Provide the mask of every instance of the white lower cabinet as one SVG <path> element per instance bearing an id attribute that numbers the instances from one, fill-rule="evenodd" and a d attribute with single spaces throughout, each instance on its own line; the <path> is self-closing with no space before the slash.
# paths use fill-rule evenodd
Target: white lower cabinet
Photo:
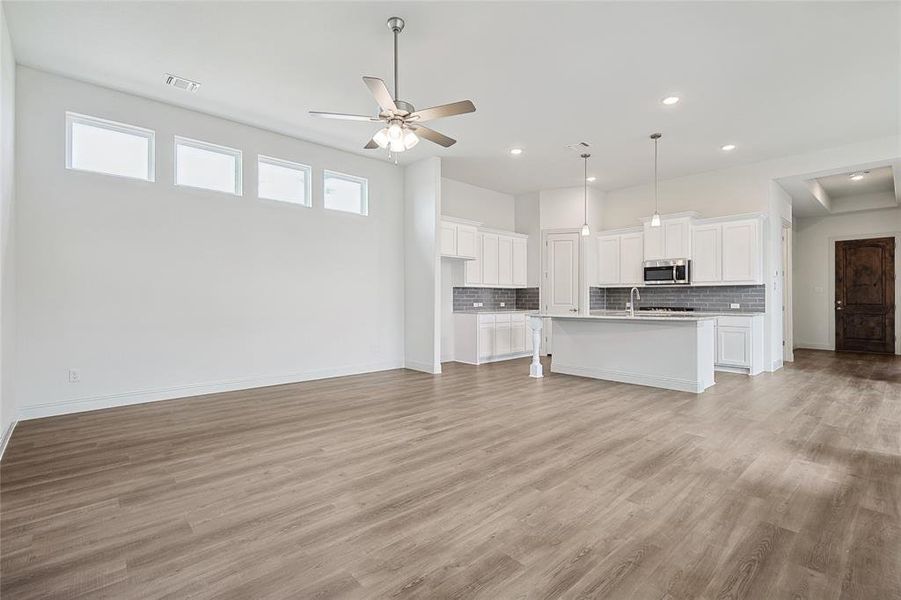
<path id="1" fill-rule="evenodd" d="M 532 353 L 531 332 L 527 325 L 526 313 L 508 311 L 496 313 L 455 313 L 454 357 L 457 362 L 479 365 L 483 363 L 522 357 Z"/>
<path id="2" fill-rule="evenodd" d="M 717 370 L 745 372 L 753 376 L 763 371 L 764 315 L 722 316 L 717 317 L 715 341 L 715 366 Z"/>

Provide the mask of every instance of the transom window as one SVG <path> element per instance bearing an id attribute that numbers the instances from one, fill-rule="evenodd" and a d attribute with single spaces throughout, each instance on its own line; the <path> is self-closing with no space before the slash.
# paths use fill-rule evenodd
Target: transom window
<path id="1" fill-rule="evenodd" d="M 69 169 L 93 172 L 154 182 L 154 131 L 148 129 L 90 116 L 66 112 L 66 167 Z"/>
<path id="2" fill-rule="evenodd" d="M 311 170 L 310 166 L 262 155 L 258 155 L 258 197 L 262 198 L 287 202 L 309 207 L 311 204 L 310 200 Z"/>
<path id="3" fill-rule="evenodd" d="M 323 177 L 324 194 L 324 208 L 363 215 L 368 215 L 368 179 L 326 170 Z"/>
<path id="4" fill-rule="evenodd" d="M 239 150 L 202 141 L 175 136 L 175 145 L 176 162 L 175 169 L 175 185 L 212 190 L 238 195 L 242 195 L 242 154 Z"/>

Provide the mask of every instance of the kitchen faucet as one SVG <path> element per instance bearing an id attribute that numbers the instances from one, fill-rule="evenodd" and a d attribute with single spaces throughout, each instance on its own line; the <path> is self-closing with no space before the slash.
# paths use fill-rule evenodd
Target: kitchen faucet
<path id="1" fill-rule="evenodd" d="M 636 287 L 632 287 L 630 291 L 630 316 L 634 318 L 635 312 L 635 301 L 641 299 L 639 289 Z"/>

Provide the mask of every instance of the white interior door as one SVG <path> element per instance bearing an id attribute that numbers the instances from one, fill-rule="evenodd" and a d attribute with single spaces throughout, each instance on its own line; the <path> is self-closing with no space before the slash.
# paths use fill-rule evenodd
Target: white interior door
<path id="1" fill-rule="evenodd" d="M 579 305 L 580 242 L 580 233 L 553 233 L 546 236 L 546 263 L 544 299 L 545 311 L 550 314 L 567 314 L 578 311 Z"/>

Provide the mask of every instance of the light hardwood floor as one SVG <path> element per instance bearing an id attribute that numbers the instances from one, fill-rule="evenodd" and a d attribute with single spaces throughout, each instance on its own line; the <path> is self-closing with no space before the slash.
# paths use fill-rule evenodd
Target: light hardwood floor
<path id="1" fill-rule="evenodd" d="M 0 589 L 4 600 L 27 598 L 491 598 L 776 599 L 901 599 L 901 362 L 900 358 L 798 351 L 793 366 L 754 378 L 717 373 L 718 384 L 700 396 L 559 375 L 529 380 L 526 359 L 475 367 L 448 363 L 442 376 L 395 371 L 150 404 L 19 423 L 2 464 L 0 491 Z"/>

